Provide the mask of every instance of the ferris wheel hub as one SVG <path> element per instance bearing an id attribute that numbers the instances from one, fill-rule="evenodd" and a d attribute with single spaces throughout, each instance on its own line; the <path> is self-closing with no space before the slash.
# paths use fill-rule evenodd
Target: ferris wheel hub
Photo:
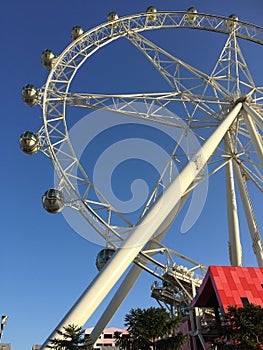
<path id="1" fill-rule="evenodd" d="M 245 102 L 249 104 L 253 101 L 252 100 L 251 94 L 246 94 L 248 95 L 237 97 L 238 98 L 234 99 L 233 106 L 237 105 L 240 102 L 245 103 Z"/>

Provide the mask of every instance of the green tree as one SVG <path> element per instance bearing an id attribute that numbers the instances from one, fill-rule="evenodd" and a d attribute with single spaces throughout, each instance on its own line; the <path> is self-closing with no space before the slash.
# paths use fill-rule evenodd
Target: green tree
<path id="1" fill-rule="evenodd" d="M 116 345 L 119 346 L 120 350 L 131 350 L 132 348 L 132 339 L 130 335 L 130 334 L 123 333 L 118 331 L 117 331 L 115 332 L 114 333 L 114 337 L 116 341 L 115 342 Z"/>
<path id="2" fill-rule="evenodd" d="M 148 350 L 152 349 L 157 350 L 176 350 L 180 348 L 187 338 L 180 333 L 176 334 L 175 332 L 181 322 L 181 318 L 177 317 L 171 317 L 165 309 L 151 307 L 144 309 L 139 308 L 135 309 L 131 309 L 125 318 L 125 324 L 132 338 L 132 349 Z"/>
<path id="3" fill-rule="evenodd" d="M 222 336 L 214 341 L 213 346 L 214 349 L 235 349 L 258 350 L 263 350 L 263 311 L 262 307 L 253 305 L 254 304 L 248 304 L 243 307 L 229 306 L 225 317 L 225 325 L 222 326 Z"/>
<path id="4" fill-rule="evenodd" d="M 88 348 L 88 339 L 85 335 L 85 331 L 80 327 L 76 325 L 69 325 L 64 327 L 63 326 L 63 331 L 57 330 L 59 337 L 50 340 L 50 344 L 48 347 L 52 349 L 59 350 L 87 350 Z"/>

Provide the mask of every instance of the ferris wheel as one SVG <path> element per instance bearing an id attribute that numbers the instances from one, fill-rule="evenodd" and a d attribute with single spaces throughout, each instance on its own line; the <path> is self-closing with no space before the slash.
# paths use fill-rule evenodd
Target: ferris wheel
<path id="1" fill-rule="evenodd" d="M 58 180 L 58 186 L 46 191 L 42 198 L 44 208 L 51 213 L 58 213 L 66 206 L 78 212 L 105 242 L 106 248 L 97 256 L 97 263 L 100 273 L 61 322 L 57 328 L 70 324 L 83 325 L 129 266 L 135 262 L 98 324 L 94 336 L 99 335 L 140 274 L 142 268 L 149 269 L 146 264 L 150 261 L 158 264 L 153 257 L 156 252 L 170 251 L 160 243 L 188 197 L 198 185 L 225 167 L 230 261 L 234 266 L 242 266 L 242 258 L 236 188 L 239 193 L 252 241 L 252 245 L 259 267 L 263 267 L 263 253 L 262 242 L 253 205 L 253 199 L 263 193 L 263 149 L 262 140 L 263 118 L 263 88 L 256 85 L 241 49 L 242 42 L 250 42 L 256 45 L 263 45 L 263 31 L 261 27 L 240 21 L 236 15 L 224 17 L 198 13 L 194 7 L 184 12 L 159 12 L 152 6 L 144 13 L 119 18 L 115 12 L 110 13 L 106 22 L 87 32 L 77 25 L 72 30 L 72 42 L 58 57 L 50 50 L 45 50 L 41 55 L 42 63 L 50 72 L 44 85 L 40 89 L 31 84 L 25 85 L 22 91 L 22 99 L 30 106 L 39 105 L 43 113 L 43 125 L 38 132 L 25 131 L 20 138 L 20 147 L 26 154 L 34 154 L 39 150 L 51 158 Z M 68 128 L 71 108 L 83 108 L 117 113 L 128 118 L 135 118 L 143 122 L 179 130 L 178 140 L 173 149 L 135 222 L 126 217 L 121 211 L 117 210 L 93 182 L 78 156 L 72 144 Z M 71 88 L 75 77 L 86 61 L 101 48 L 120 39 L 128 40 L 167 82 L 168 90 L 148 93 L 143 92 L 114 94 L 98 94 L 75 91 Z M 211 72 L 204 72 L 162 48 L 147 37 L 148 33 L 166 29 L 174 30 L 183 29 L 202 30 L 222 34 L 225 38 L 224 46 Z M 190 143 L 198 139 L 198 147 L 190 148 L 180 136 L 191 133 Z M 173 172 L 175 158 L 178 172 Z M 203 267 L 189 258 L 195 266 Z M 196 280 L 195 288 L 201 284 Z M 184 275 L 177 269 L 178 276 Z M 193 282 L 192 275 L 187 278 Z M 56 336 L 55 331 L 50 337 Z"/>

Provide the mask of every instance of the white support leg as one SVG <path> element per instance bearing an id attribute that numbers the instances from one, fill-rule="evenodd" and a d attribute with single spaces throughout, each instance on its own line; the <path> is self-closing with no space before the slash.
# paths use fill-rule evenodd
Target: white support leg
<path id="1" fill-rule="evenodd" d="M 133 265 L 117 291 L 114 295 L 111 301 L 107 307 L 98 321 L 90 335 L 89 340 L 89 344 L 94 344 L 104 330 L 116 311 L 131 289 L 139 277 L 143 269 L 136 265 Z"/>
<path id="2" fill-rule="evenodd" d="M 252 241 L 252 246 L 258 262 L 258 266 L 262 268 L 263 266 L 263 248 L 262 241 L 256 221 L 252 205 L 245 180 L 243 178 L 238 164 L 234 160 L 233 164 L 234 168 L 234 172 L 236 177 L 241 198 L 247 221 Z"/>
<path id="3" fill-rule="evenodd" d="M 233 172 L 233 168 L 232 159 L 230 159 L 226 166 L 226 186 L 227 206 L 228 220 L 229 242 L 229 248 L 230 262 L 232 266 L 242 266 L 242 251 L 240 239 L 239 224 L 237 205 L 235 189 Z M 228 154 L 229 147 L 227 142 L 229 137 L 225 136 L 225 149 Z"/>
<path id="4" fill-rule="evenodd" d="M 89 343 L 94 344 L 101 334 L 102 332 L 109 322 L 118 308 L 121 304 L 139 277 L 143 269 L 137 266 L 138 265 L 133 265 L 110 302 L 98 321 L 90 335 Z M 179 207 L 174 210 L 163 222 L 156 234 L 156 236 L 159 242 L 162 240 L 169 228 L 184 205 L 189 195 L 190 194 L 186 194 L 182 199 Z M 157 244 L 157 243 L 149 241 L 144 249 L 153 249 Z"/>
<path id="5" fill-rule="evenodd" d="M 253 120 L 250 116 L 250 115 L 245 112 L 244 115 L 244 117 L 245 123 L 249 132 L 251 139 L 252 142 L 256 151 L 258 159 L 260 163 L 262 170 L 263 168 L 263 150 L 262 137 L 260 136 L 256 126 Z"/>
<path id="6" fill-rule="evenodd" d="M 49 344 L 50 339 L 57 337 L 57 329 L 61 329 L 70 324 L 74 324 L 82 327 L 112 288 L 145 245 L 158 230 L 162 223 L 178 204 L 187 189 L 206 164 L 213 153 L 236 118 L 243 104 L 239 101 L 229 113 L 192 159 L 190 159 L 188 163 L 181 172 L 167 188 L 161 197 L 157 200 L 148 213 L 142 220 L 139 225 L 135 227 L 128 238 L 123 244 L 122 248 L 117 250 L 110 260 L 101 271 L 60 323 L 41 347 L 41 350 L 46 349 Z"/>

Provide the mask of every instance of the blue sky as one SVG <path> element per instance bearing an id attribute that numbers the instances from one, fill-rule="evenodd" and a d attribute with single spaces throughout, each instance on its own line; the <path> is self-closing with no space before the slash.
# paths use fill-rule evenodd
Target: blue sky
<path id="1" fill-rule="evenodd" d="M 83 291 L 96 275 L 95 258 L 101 247 L 86 240 L 74 232 L 61 215 L 50 215 L 42 209 L 41 197 L 45 190 L 53 186 L 53 169 L 49 159 L 40 154 L 30 157 L 25 155 L 19 150 L 18 141 L 19 135 L 26 130 L 37 130 L 41 125 L 41 109 L 27 107 L 21 100 L 21 88 L 28 82 L 40 86 L 44 83 L 48 73 L 41 65 L 40 56 L 43 49 L 50 48 L 59 54 L 70 42 L 71 28 L 75 25 L 80 25 L 86 30 L 104 22 L 109 12 L 116 11 L 120 17 L 129 14 L 144 12 L 150 4 L 161 10 L 182 11 L 192 6 L 196 7 L 200 12 L 228 16 L 234 12 L 242 20 L 262 26 L 263 0 L 223 0 L 217 1 L 205 0 L 151 1 L 139 0 L 88 1 L 80 0 L 76 2 L 61 0 L 38 2 L 29 0 L 25 3 L 15 0 L 2 4 L 0 18 L 2 37 L 1 62 L 2 70 L 1 108 L 3 147 L 3 162 L 1 172 L 2 193 L 1 210 L 1 277 L 0 310 L 1 315 L 10 315 L 3 337 L 3 342 L 12 343 L 12 350 L 28 350 L 34 344 L 43 342 Z M 220 172 L 211 182 L 205 208 L 195 226 L 187 234 L 181 234 L 179 230 L 183 216 L 174 224 L 172 231 L 165 240 L 170 247 L 204 264 L 224 265 L 228 264 L 227 231 L 225 200 L 224 173 Z M 90 71 L 91 79 L 87 81 L 87 91 L 98 92 L 106 92 L 115 76 L 111 69 L 111 61 L 121 62 L 119 74 L 120 82 L 111 88 L 116 92 L 120 86 L 128 92 L 140 91 L 145 63 L 127 73 L 127 79 L 121 79 L 123 73 L 131 63 L 132 57 L 125 58 L 125 48 L 121 49 L 114 43 L 111 50 L 98 53 L 97 59 L 104 68 L 92 70 L 94 57 L 92 58 Z M 154 278 L 144 273 L 111 322 L 111 326 L 122 326 L 124 315 L 133 307 L 142 307 L 156 304 L 150 297 L 150 287 Z M 213 38 L 213 34 L 203 34 L 211 44 L 208 51 L 200 44 L 185 48 L 187 57 L 201 69 L 216 60 L 216 51 L 220 49 Z M 244 265 L 256 266 L 246 226 L 241 217 Z M 248 48 L 247 52 L 255 79 L 262 87 L 262 50 L 257 50 L 253 56 Z M 88 322 L 87 327 L 93 326 L 107 302 L 108 298 Z M 179 34 L 174 44 L 183 49 L 184 32 Z M 163 40 L 170 44 L 174 38 L 169 34 Z M 144 88 L 150 91 L 151 81 L 145 82 Z M 259 226 L 263 226 L 262 217 L 259 217 Z M 260 198 L 256 197 L 255 201 L 260 204 Z M 86 83 L 80 80 L 80 85 Z"/>

